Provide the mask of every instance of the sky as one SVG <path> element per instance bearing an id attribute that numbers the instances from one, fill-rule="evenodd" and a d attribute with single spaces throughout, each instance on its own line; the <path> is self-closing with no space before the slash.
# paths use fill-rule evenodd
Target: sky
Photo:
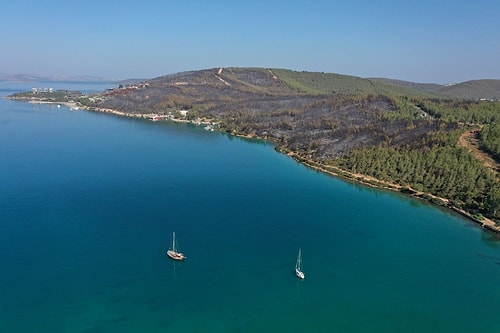
<path id="1" fill-rule="evenodd" d="M 75 76 L 95 76 L 113 79 L 152 78 L 173 73 L 219 67 L 250 67 L 283 68 L 294 70 L 335 73 L 364 77 L 383 77 L 423 83 L 453 83 L 476 79 L 500 79 L 500 0 L 390 0 L 298 1 L 254 0 L 250 1 L 170 0 L 120 0 L 81 1 L 65 0 L 18 0 L 4 2 L 0 7 L 0 74 L 29 74 L 54 77 Z"/>

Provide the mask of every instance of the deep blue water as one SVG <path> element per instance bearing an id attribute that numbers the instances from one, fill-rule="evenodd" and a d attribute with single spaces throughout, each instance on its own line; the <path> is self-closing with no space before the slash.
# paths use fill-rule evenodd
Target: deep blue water
<path id="1" fill-rule="evenodd" d="M 500 332 L 500 243 L 461 217 L 397 194 L 371 189 L 315 172 L 274 151 L 270 144 L 240 139 L 186 125 L 126 118 L 47 105 L 37 105 L 0 99 L 0 332 L 458 332 Z M 189 257 L 184 263 L 173 262 L 164 254 L 175 230 L 181 250 Z M 292 273 L 299 246 L 302 250 L 306 279 L 300 282 Z M 0 84 L 0 94 L 9 94 L 20 87 Z"/>

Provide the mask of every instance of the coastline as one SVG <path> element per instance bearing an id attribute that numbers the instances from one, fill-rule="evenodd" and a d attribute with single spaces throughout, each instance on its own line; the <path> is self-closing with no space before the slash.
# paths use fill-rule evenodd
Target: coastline
<path id="1" fill-rule="evenodd" d="M 338 177 L 358 183 L 367 186 L 375 188 L 388 190 L 405 194 L 413 198 L 425 201 L 440 207 L 448 209 L 459 214 L 483 229 L 497 237 L 500 237 L 500 226 L 496 225 L 494 221 L 485 217 L 481 220 L 475 217 L 466 211 L 452 205 L 449 199 L 435 196 L 429 193 L 413 190 L 413 189 L 396 184 L 383 181 L 370 176 L 359 174 L 355 174 L 345 170 L 332 166 L 325 167 L 314 161 L 300 156 L 293 152 L 279 151 L 285 154 L 308 167 L 332 176 Z"/>
<path id="2" fill-rule="evenodd" d="M 485 217 L 480 220 L 469 213 L 457 207 L 453 206 L 449 199 L 438 197 L 429 193 L 422 192 L 397 184 L 386 182 L 367 175 L 352 173 L 334 166 L 326 166 L 316 161 L 300 155 L 295 152 L 276 148 L 275 150 L 292 158 L 296 161 L 312 169 L 332 176 L 341 178 L 375 188 L 388 190 L 404 194 L 416 199 L 422 200 L 443 208 L 448 209 L 466 218 L 474 224 L 493 235 L 500 238 L 500 226 L 496 225 L 494 221 Z M 72 109 L 79 109 L 89 111 L 108 113 L 120 116 L 147 119 L 154 121 L 171 121 L 181 123 L 190 123 L 198 125 L 212 126 L 213 121 L 205 119 L 199 119 L 195 121 L 175 118 L 171 116 L 161 115 L 154 113 L 142 114 L 125 112 L 107 108 L 90 107 L 74 101 L 62 102 L 45 101 L 21 98 L 16 100 L 22 100 L 38 104 L 57 104 L 64 105 Z M 247 134 L 245 135 L 237 133 L 231 132 L 230 135 L 250 139 L 260 139 L 268 141 L 273 141 L 268 138 L 262 138 L 255 135 Z"/>

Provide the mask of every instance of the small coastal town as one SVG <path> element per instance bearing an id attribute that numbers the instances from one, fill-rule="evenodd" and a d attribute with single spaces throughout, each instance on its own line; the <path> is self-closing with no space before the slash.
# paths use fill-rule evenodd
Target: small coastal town
<path id="1" fill-rule="evenodd" d="M 96 107 L 95 104 L 109 96 L 113 96 L 126 94 L 136 90 L 147 88 L 149 86 L 146 82 L 141 84 L 125 85 L 120 85 L 116 88 L 107 89 L 103 94 L 91 94 L 87 95 L 78 91 L 56 90 L 51 87 L 33 87 L 30 92 L 15 93 L 7 98 L 14 100 L 23 100 L 30 103 L 41 104 L 48 104 L 65 105 L 72 110 L 76 110 L 83 109 L 114 114 L 122 116 L 142 118 L 148 119 L 155 122 L 168 120 L 171 121 L 189 123 L 200 126 L 203 126 L 206 130 L 213 131 L 217 128 L 218 122 L 213 121 L 203 118 L 188 119 L 188 110 L 180 110 L 170 111 L 162 114 L 154 113 L 129 113 L 107 108 Z"/>

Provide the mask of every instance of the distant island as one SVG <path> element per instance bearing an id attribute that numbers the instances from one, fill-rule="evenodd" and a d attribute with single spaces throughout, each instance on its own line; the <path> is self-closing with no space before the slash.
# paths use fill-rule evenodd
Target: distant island
<path id="1" fill-rule="evenodd" d="M 380 78 L 364 78 L 328 73 L 300 72 L 283 69 L 249 68 L 216 68 L 173 74 L 131 84 L 122 84 L 117 88 L 90 95 L 68 95 L 59 102 L 73 102 L 88 109 L 157 120 L 187 121 L 204 125 L 208 129 L 222 131 L 235 135 L 253 138 L 260 138 L 274 142 L 277 150 L 315 169 L 369 185 L 402 192 L 453 210 L 471 219 L 489 231 L 500 234 L 500 80 L 477 80 L 450 85 L 424 84 Z M 11 95 L 10 98 L 47 100 L 50 96 L 33 96 L 35 92 L 28 92 L 23 95 Z"/>

